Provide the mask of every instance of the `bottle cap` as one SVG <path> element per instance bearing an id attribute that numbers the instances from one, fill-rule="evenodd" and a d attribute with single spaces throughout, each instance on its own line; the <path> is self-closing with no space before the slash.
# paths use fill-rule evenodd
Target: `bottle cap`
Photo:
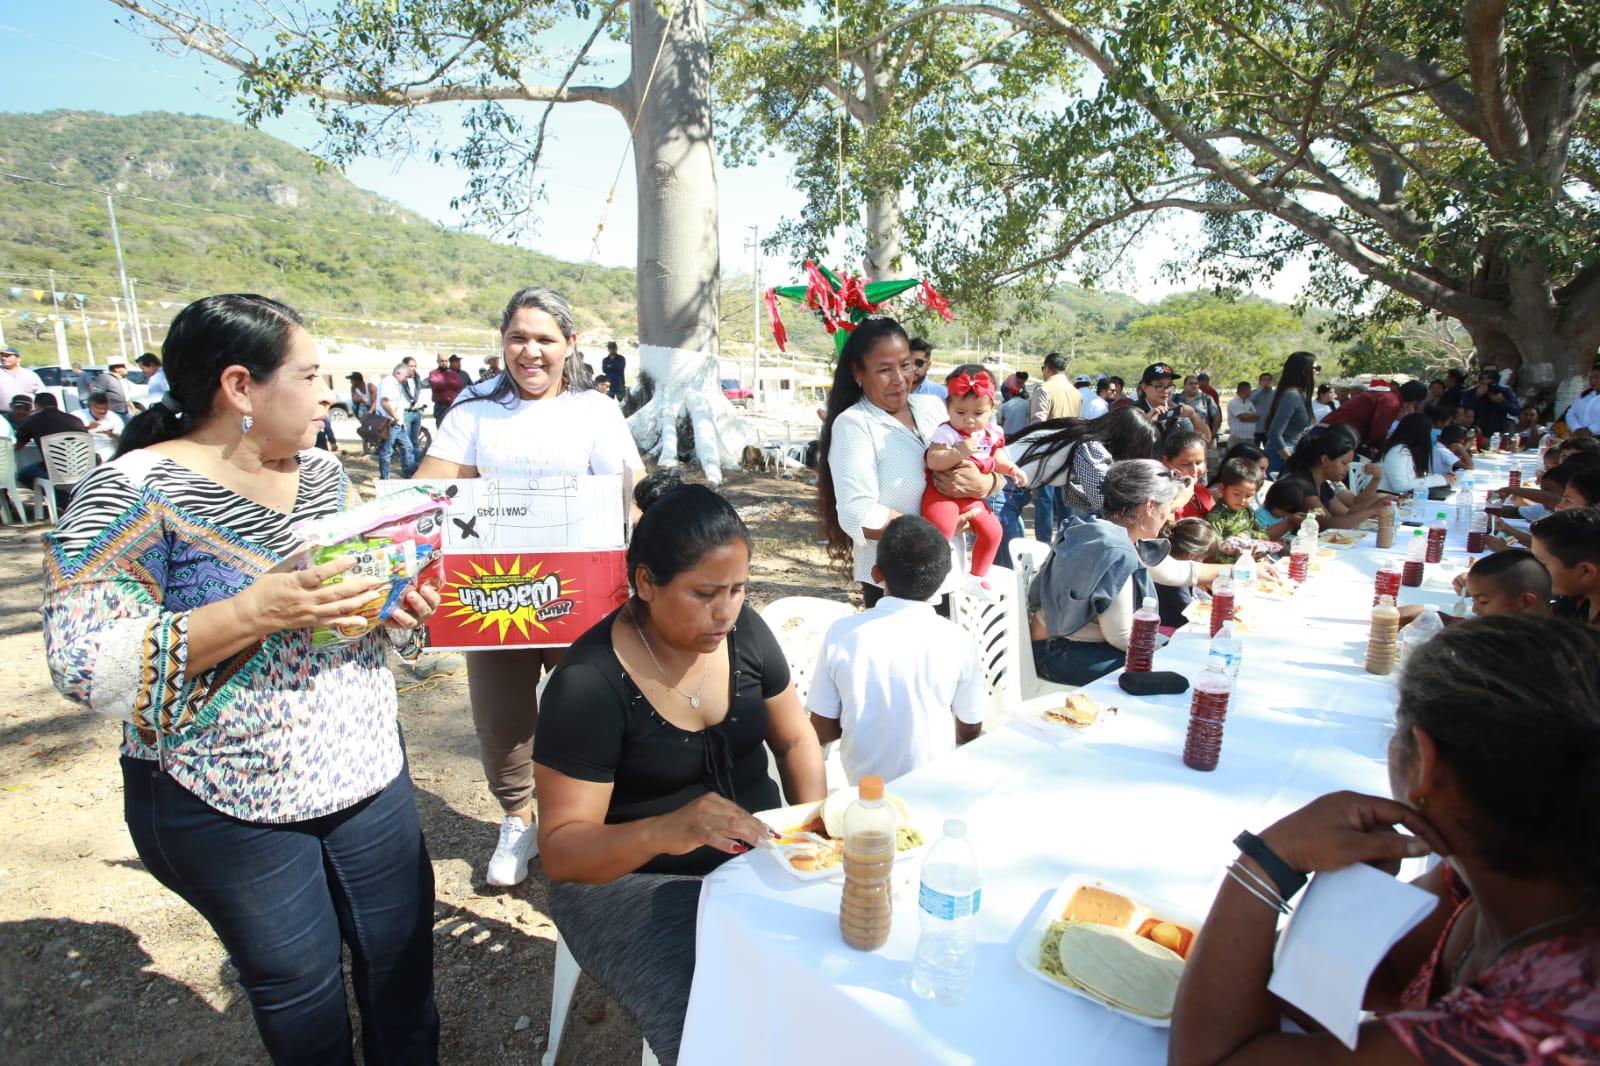
<path id="1" fill-rule="evenodd" d="M 944 836 L 957 839 L 964 839 L 967 835 L 967 826 L 963 819 L 951 818 L 945 821 L 943 828 Z"/>
<path id="2" fill-rule="evenodd" d="M 884 792 L 884 782 L 881 776 L 869 775 L 860 779 L 858 786 L 859 799 L 873 801 L 882 799 Z"/>
<path id="3" fill-rule="evenodd" d="M 1157 609 L 1158 603 L 1157 598 L 1153 596 L 1144 597 L 1141 605 L 1142 609 L 1149 609 L 1153 610 Z"/>

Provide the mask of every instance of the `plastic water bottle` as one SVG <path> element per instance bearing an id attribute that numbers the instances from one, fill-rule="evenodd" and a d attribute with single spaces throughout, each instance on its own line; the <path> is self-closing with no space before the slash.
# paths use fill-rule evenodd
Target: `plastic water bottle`
<path id="1" fill-rule="evenodd" d="M 1420 586 L 1423 581 L 1427 550 L 1427 545 L 1424 530 L 1416 529 L 1408 545 L 1402 571 L 1402 586 L 1413 587 Z"/>
<path id="2" fill-rule="evenodd" d="M 967 838 L 967 825 L 960 819 L 946 820 L 943 836 L 925 856 L 922 864 L 919 897 L 920 933 L 913 960 L 912 989 L 920 997 L 951 1005 L 964 999 L 972 984 L 976 958 L 976 919 L 981 903 L 981 873 L 977 858 Z"/>
<path id="3" fill-rule="evenodd" d="M 1234 592 L 1236 603 L 1245 603 L 1254 591 L 1257 578 L 1257 566 L 1253 553 L 1246 550 L 1239 557 L 1233 567 Z"/>
<path id="4" fill-rule="evenodd" d="M 1317 545 L 1320 529 L 1314 514 L 1308 514 L 1302 523 L 1299 532 L 1299 536 L 1303 537 L 1312 549 Z"/>
<path id="5" fill-rule="evenodd" d="M 1207 670 L 1218 670 L 1231 680 L 1236 679 L 1239 673 L 1242 662 L 1242 643 L 1237 633 L 1237 623 L 1231 620 L 1223 623 L 1217 632 L 1211 639 L 1209 647 L 1207 665 Z"/>
<path id="6" fill-rule="evenodd" d="M 1143 599 L 1141 607 L 1135 612 L 1126 659 L 1126 672 L 1151 672 L 1159 624 L 1159 611 L 1156 597 L 1148 596 Z"/>
<path id="7" fill-rule="evenodd" d="M 1429 604 L 1424 606 L 1422 613 L 1403 630 L 1401 663 L 1408 662 L 1415 650 L 1438 634 L 1445 627 L 1436 605 Z"/>
<path id="8" fill-rule="evenodd" d="M 1456 507 L 1455 522 L 1458 530 L 1464 534 L 1469 530 L 1474 503 L 1474 482 L 1471 472 L 1461 475 L 1456 496 Z"/>

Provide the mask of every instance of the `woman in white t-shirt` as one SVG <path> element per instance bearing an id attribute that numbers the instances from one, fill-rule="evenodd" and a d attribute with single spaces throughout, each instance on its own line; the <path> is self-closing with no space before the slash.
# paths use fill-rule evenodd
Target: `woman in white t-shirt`
<path id="1" fill-rule="evenodd" d="M 635 443 L 616 402 L 593 388 L 593 375 L 577 353 L 574 317 L 565 299 L 547 288 L 525 287 L 511 297 L 500 324 L 504 370 L 497 376 L 467 387 L 456 400 L 415 476 L 427 479 L 611 474 L 644 468 Z M 535 687 L 541 672 L 555 669 L 562 651 L 554 649 L 510 649 L 466 654 L 472 712 L 488 785 L 504 810 L 497 845 L 488 865 L 487 883 L 504 886 L 521 882 L 537 846 L 533 804 L 532 744 L 538 715 Z"/>

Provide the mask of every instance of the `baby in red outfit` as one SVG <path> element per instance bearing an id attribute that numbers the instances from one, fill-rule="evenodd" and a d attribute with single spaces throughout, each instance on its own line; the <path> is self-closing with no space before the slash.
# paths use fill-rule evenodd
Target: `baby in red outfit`
<path id="1" fill-rule="evenodd" d="M 1020 487 L 1026 486 L 1026 477 L 1004 450 L 1004 432 L 992 423 L 997 394 L 994 382 L 988 371 L 976 363 L 959 366 L 947 379 L 947 412 L 950 418 L 933 433 L 925 457 L 927 469 L 937 472 L 950 470 L 968 461 L 984 473 L 999 471 Z M 993 563 L 1003 537 L 1000 523 L 982 498 L 952 499 L 937 491 L 930 476 L 921 502 L 921 513 L 948 538 L 953 538 L 964 517 L 976 537 L 970 571 L 983 590 L 989 587 L 982 580 Z"/>

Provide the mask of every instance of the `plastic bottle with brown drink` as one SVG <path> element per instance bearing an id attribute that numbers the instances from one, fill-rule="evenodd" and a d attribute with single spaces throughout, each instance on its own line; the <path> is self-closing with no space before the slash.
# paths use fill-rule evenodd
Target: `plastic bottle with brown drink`
<path id="1" fill-rule="evenodd" d="M 1376 547 L 1381 548 L 1391 548 L 1394 541 L 1396 518 L 1394 502 L 1384 501 L 1377 516 Z"/>
<path id="2" fill-rule="evenodd" d="M 896 851 L 895 845 L 897 828 L 894 810 L 884 798 L 884 782 L 880 776 L 865 776 L 858 783 L 858 799 L 847 808 L 844 817 L 844 865 L 845 877 L 840 908 L 840 926 L 842 937 L 849 946 L 858 950 L 871 951 L 880 947 L 888 940 L 892 918 L 891 877 Z"/>
<path id="3" fill-rule="evenodd" d="M 1366 671 L 1376 675 L 1387 675 L 1393 672 L 1399 654 L 1398 639 L 1400 620 L 1399 612 L 1392 597 L 1386 595 L 1380 596 L 1372 611 L 1365 665 Z"/>

